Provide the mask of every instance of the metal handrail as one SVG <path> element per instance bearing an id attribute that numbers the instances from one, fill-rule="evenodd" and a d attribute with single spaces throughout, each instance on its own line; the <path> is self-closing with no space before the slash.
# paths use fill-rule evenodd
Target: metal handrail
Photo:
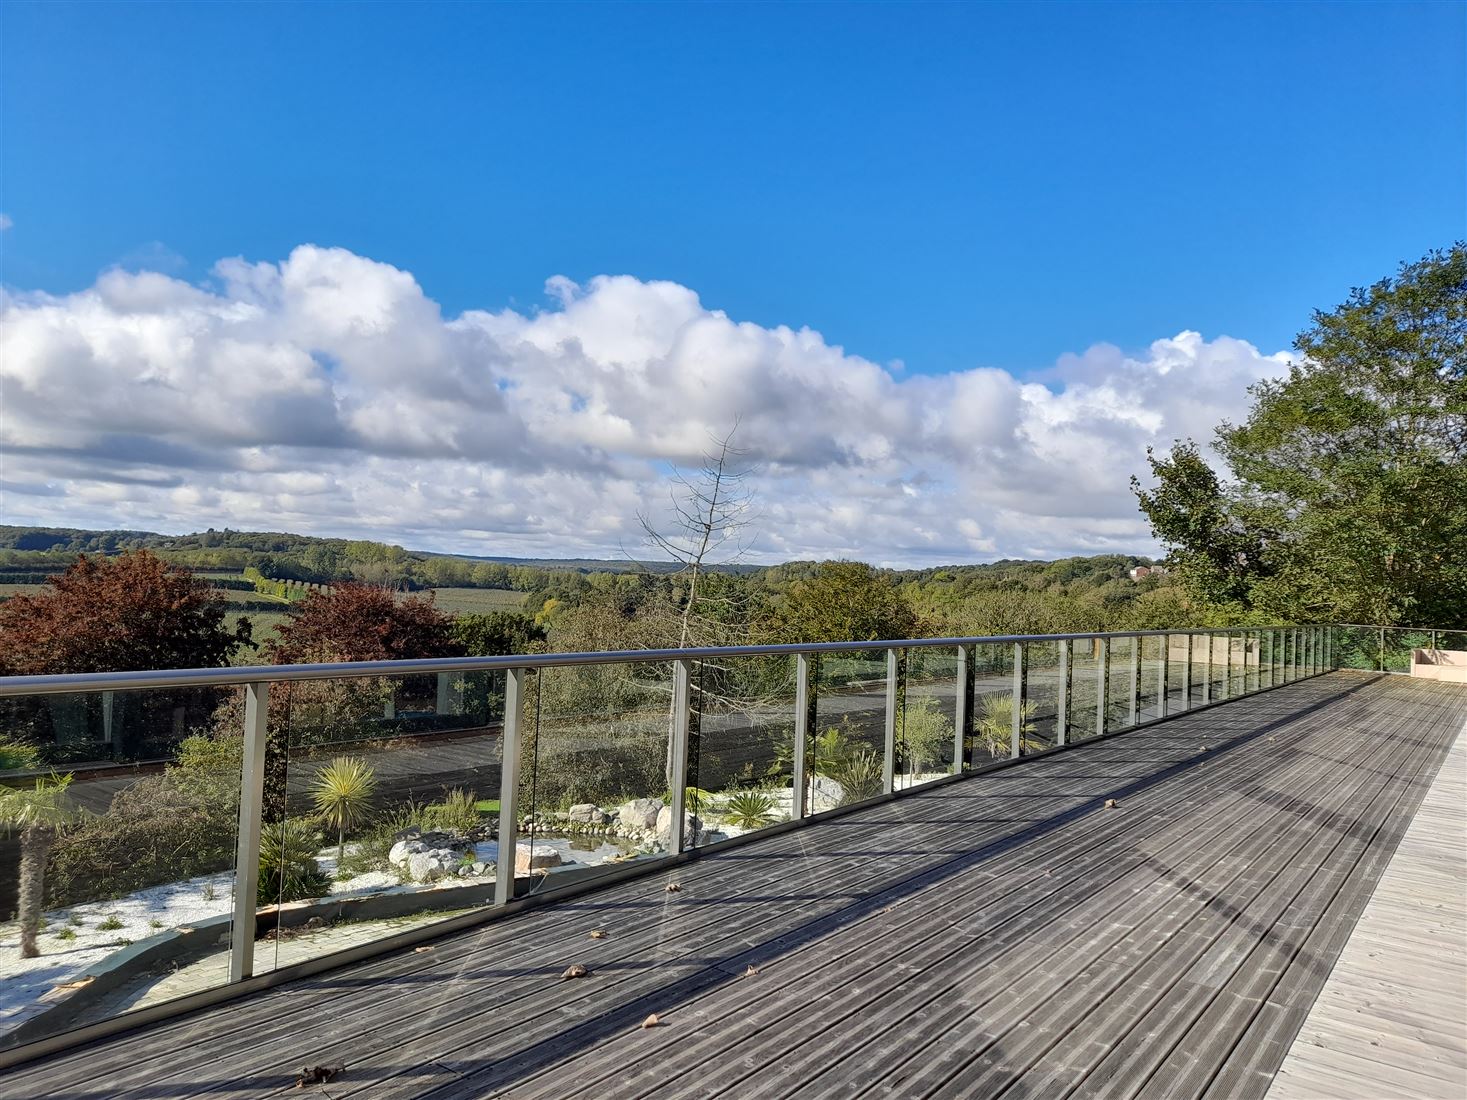
<path id="1" fill-rule="evenodd" d="M 651 663 L 667 661 L 938 647 L 942 648 L 1151 637 L 1171 635 L 1214 635 L 1312 627 L 1277 624 L 1269 626 L 1011 635 L 809 643 L 776 643 L 740 646 L 626 650 L 567 653 L 296 664 L 0 677 L 0 697 L 160 688 L 198 688 L 274 682 L 326 680 L 366 676 L 403 676 L 622 663 Z"/>

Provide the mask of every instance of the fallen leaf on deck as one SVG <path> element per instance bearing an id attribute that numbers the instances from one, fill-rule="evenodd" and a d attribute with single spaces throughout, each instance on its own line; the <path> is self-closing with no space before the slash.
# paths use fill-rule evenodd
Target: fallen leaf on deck
<path id="1" fill-rule="evenodd" d="M 1106 799 L 1104 805 L 1105 808 L 1110 809 L 1118 808 L 1118 802 L 1114 799 Z"/>
<path id="2" fill-rule="evenodd" d="M 759 974 L 758 968 L 752 965 L 748 965 L 743 976 L 746 977 L 755 976 Z"/>
<path id="3" fill-rule="evenodd" d="M 432 952 L 435 948 L 432 946 L 418 946 L 413 949 L 415 953 L 421 953 Z"/>
<path id="4" fill-rule="evenodd" d="M 659 1027 L 661 1022 L 656 1013 L 650 1015 L 644 1020 L 640 1026 L 644 1029 L 649 1029 Z"/>
<path id="5" fill-rule="evenodd" d="M 339 1065 L 320 1065 L 304 1067 L 302 1071 L 298 1076 L 295 1087 L 302 1088 L 320 1084 L 328 1083 L 343 1071 L 344 1067 Z"/>
<path id="6" fill-rule="evenodd" d="M 608 934 L 605 930 L 594 930 L 589 933 L 589 938 L 595 940 L 599 940 L 607 938 Z"/>
<path id="7" fill-rule="evenodd" d="M 666 892 L 671 893 L 681 892 L 681 888 L 680 884 L 675 882 L 668 882 L 665 887 Z"/>
<path id="8" fill-rule="evenodd" d="M 590 972 L 587 967 L 581 964 L 572 964 L 561 974 L 562 980 L 573 979 L 589 976 Z"/>

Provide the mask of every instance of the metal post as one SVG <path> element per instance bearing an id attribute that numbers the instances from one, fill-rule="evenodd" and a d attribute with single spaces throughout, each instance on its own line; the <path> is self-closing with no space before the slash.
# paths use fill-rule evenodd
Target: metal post
<path id="1" fill-rule="evenodd" d="M 518 802 L 521 747 L 521 731 L 526 669 L 511 669 L 506 672 L 505 705 L 502 738 L 500 802 L 495 897 L 495 904 L 502 906 L 513 898 L 516 863 L 516 845 L 518 826 Z"/>
<path id="2" fill-rule="evenodd" d="M 673 704 L 673 719 L 671 731 L 672 781 L 670 788 L 670 814 L 668 854 L 677 855 L 683 851 L 687 777 L 689 758 L 689 734 L 691 691 L 691 661 L 677 659 L 674 663 Z"/>
<path id="3" fill-rule="evenodd" d="M 1137 726 L 1139 719 L 1140 665 L 1141 638 L 1134 636 L 1131 640 L 1131 647 L 1128 675 L 1129 704 L 1128 709 L 1128 726 Z"/>
<path id="4" fill-rule="evenodd" d="M 887 679 L 883 773 L 883 791 L 889 795 L 894 789 L 896 745 L 898 675 L 899 669 L 898 652 L 896 648 L 888 648 L 887 653 Z"/>
<path id="5" fill-rule="evenodd" d="M 1066 640 L 1059 642 L 1059 684 L 1057 692 L 1056 744 L 1063 747 L 1067 742 L 1067 733 L 1071 696 L 1071 641 Z"/>
<path id="6" fill-rule="evenodd" d="M 1025 656 L 1023 643 L 1013 643 L 1013 664 L 1011 738 L 1011 758 L 1018 758 L 1021 754 L 1024 721 L 1023 716 L 1025 697 Z"/>
<path id="7" fill-rule="evenodd" d="M 246 684 L 241 773 L 241 797 L 238 820 L 235 885 L 229 975 L 230 982 L 238 982 L 252 975 L 253 969 L 266 753 L 269 683 Z"/>
<path id="8" fill-rule="evenodd" d="M 806 770 L 808 747 L 810 660 L 807 654 L 801 653 L 796 655 L 796 682 L 793 775 L 792 780 L 792 820 L 801 820 L 806 814 L 807 781 Z"/>
<path id="9" fill-rule="evenodd" d="M 1378 671 L 1386 672 L 1384 656 L 1385 640 L 1385 629 L 1383 626 L 1379 628 L 1378 651 Z"/>
<path id="10" fill-rule="evenodd" d="M 1097 644 L 1097 674 L 1096 737 L 1105 734 L 1108 676 L 1109 650 L 1108 638 L 1099 638 Z"/>
<path id="11" fill-rule="evenodd" d="M 953 774 L 961 774 L 964 768 L 965 749 L 971 720 L 972 706 L 972 682 L 968 647 L 960 645 L 957 649 L 957 664 L 955 676 L 955 705 Z"/>
<path id="12" fill-rule="evenodd" d="M 1161 659 L 1158 678 L 1158 718 L 1164 718 L 1168 716 L 1169 702 L 1169 685 L 1170 647 L 1170 634 L 1161 635 Z"/>
<path id="13" fill-rule="evenodd" d="M 1226 700 L 1232 696 L 1232 677 L 1233 665 L 1232 632 L 1224 632 L 1223 636 L 1225 653 L 1224 667 L 1219 700 Z"/>

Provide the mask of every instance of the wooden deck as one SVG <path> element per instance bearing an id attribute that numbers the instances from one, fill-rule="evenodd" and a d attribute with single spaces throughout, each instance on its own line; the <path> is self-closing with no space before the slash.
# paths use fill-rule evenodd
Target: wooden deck
<path id="1" fill-rule="evenodd" d="M 330 1097 L 858 1097 L 1263 1096 L 1467 714 L 1462 686 L 1366 674 L 1336 673 L 777 836 L 439 940 L 432 951 L 402 951 L 12 1070 L 0 1083 L 5 1098 L 258 1097 L 290 1092 L 302 1064 L 344 1063 L 343 1073 L 318 1091 Z M 569 963 L 587 965 L 589 977 L 560 980 Z"/>
<path id="2" fill-rule="evenodd" d="M 1267 1100 L 1367 1100 L 1403 1096 L 1457 1100 L 1467 1097 L 1467 733 L 1465 729 L 1453 746 L 1275 1078 Z"/>

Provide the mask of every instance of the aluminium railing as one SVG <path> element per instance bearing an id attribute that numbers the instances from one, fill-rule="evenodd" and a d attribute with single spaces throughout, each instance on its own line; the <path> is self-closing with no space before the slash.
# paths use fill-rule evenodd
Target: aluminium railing
<path id="1" fill-rule="evenodd" d="M 242 756 L 227 983 L 144 1010 L 39 1037 L 0 1053 L 1 1065 L 229 996 L 487 920 L 527 903 L 516 891 L 531 879 L 516 872 L 517 841 L 522 831 L 520 794 L 529 680 L 547 670 L 580 666 L 670 664 L 672 671 L 667 720 L 670 825 L 664 853 L 636 861 L 617 875 L 639 873 L 691 855 L 684 827 L 689 809 L 689 749 L 697 711 L 695 669 L 745 658 L 789 656 L 794 664 L 790 818 L 775 828 L 795 827 L 839 810 L 820 807 L 811 749 L 820 716 L 820 664 L 844 654 L 886 654 L 880 737 L 880 800 L 935 782 L 946 782 L 1038 752 L 1062 751 L 1073 743 L 1148 725 L 1180 712 L 1218 705 L 1334 668 L 1335 628 L 1320 626 L 1272 627 L 918 639 L 502 656 L 0 678 L 0 698 L 198 688 L 243 688 Z M 265 807 L 271 690 L 277 685 L 332 680 L 437 676 L 441 708 L 449 680 L 475 673 L 504 674 L 497 845 L 492 903 L 482 909 L 263 974 L 256 971 L 259 870 Z M 923 779 L 911 773 L 905 790 L 897 782 L 909 658 L 933 649 L 953 651 L 951 762 L 944 777 Z M 1008 743 L 984 760 L 975 745 L 978 698 L 1006 693 L 1011 713 Z M 1042 694 L 1053 706 L 1042 737 L 1035 736 L 1029 704 Z M 757 830 L 700 848 L 709 852 L 764 834 Z M 548 896 L 610 881 L 604 877 Z"/>

